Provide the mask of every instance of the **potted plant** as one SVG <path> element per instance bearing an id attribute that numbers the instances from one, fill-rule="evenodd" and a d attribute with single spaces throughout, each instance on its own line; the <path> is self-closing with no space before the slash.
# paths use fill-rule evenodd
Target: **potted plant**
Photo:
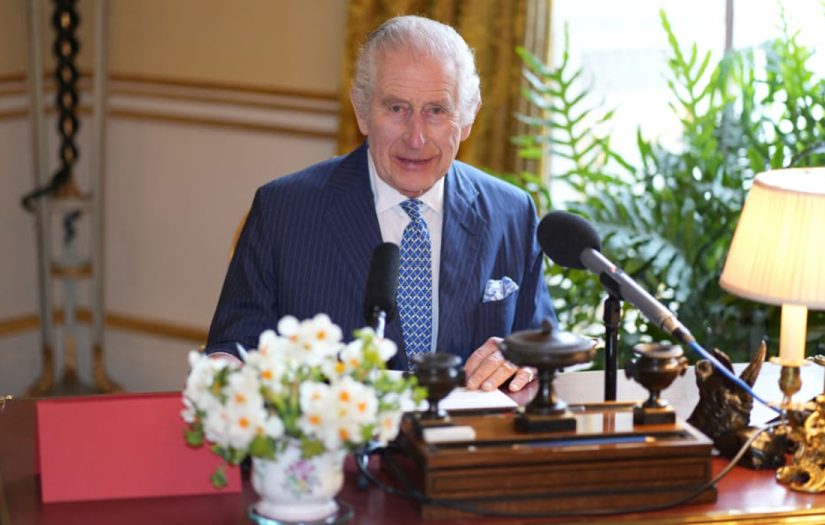
<path id="1" fill-rule="evenodd" d="M 343 462 L 346 454 L 370 442 L 385 444 L 397 435 L 403 407 L 414 406 L 424 398 L 424 391 L 416 386 L 415 378 L 392 373 L 385 368 L 385 362 L 396 353 L 393 341 L 377 337 L 372 329 L 366 328 L 356 331 L 354 341 L 343 344 L 341 330 L 323 313 L 311 319 L 300 321 L 287 315 L 278 322 L 277 331 L 267 330 L 260 335 L 257 351 L 240 351 L 244 364 L 222 359 L 212 359 L 198 352 L 190 353 L 191 370 L 184 392 L 182 417 L 187 424 L 186 439 L 191 446 L 207 445 L 229 464 L 236 465 L 248 457 L 252 458 L 252 485 L 261 498 L 250 510 L 251 514 L 282 521 L 310 521 L 323 519 L 340 511 L 335 496 L 343 484 Z M 220 468 L 211 478 L 217 488 L 226 483 L 224 471 Z"/>
<path id="2" fill-rule="evenodd" d="M 566 204 L 552 200 L 548 180 L 529 172 L 507 175 L 506 179 L 532 192 L 541 214 L 560 206 L 586 217 L 601 235 L 603 251 L 628 274 L 674 311 L 705 345 L 721 348 L 736 361 L 748 361 L 763 337 L 778 337 L 779 309 L 739 299 L 719 288 L 718 281 L 747 190 L 756 173 L 791 166 L 825 165 L 825 79 L 813 72 L 809 59 L 813 54 L 783 22 L 783 34 L 756 48 L 732 51 L 715 62 L 695 46 L 681 46 L 663 10 L 659 13 L 668 43 L 667 72 L 673 110 L 681 125 L 680 141 L 668 144 L 645 138 L 643 129 L 637 132 L 638 160 L 628 161 L 611 146 L 609 128 L 613 113 L 591 102 L 588 90 L 580 86 L 583 71 L 571 68 L 566 38 L 561 62 L 554 68 L 524 50 L 518 50 L 526 65 L 524 98 L 537 110 L 533 116 L 519 116 L 532 130 L 515 140 L 525 158 L 537 158 L 549 153 L 568 160 L 566 169 L 551 176 L 567 183 L 577 197 Z M 571 330 L 597 336 L 601 333 L 599 308 L 603 291 L 597 278 L 584 272 L 550 265 L 546 276 L 562 324 Z M 621 344 L 626 351 L 638 342 L 652 342 L 667 336 L 626 304 Z M 815 311 L 809 319 L 809 342 L 818 342 L 820 353 L 825 332 L 825 314 Z"/>

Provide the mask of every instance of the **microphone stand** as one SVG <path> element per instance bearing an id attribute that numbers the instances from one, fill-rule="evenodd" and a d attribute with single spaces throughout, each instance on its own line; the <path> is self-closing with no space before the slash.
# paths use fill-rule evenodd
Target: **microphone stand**
<path id="1" fill-rule="evenodd" d="M 621 316 L 621 303 L 619 297 L 609 292 L 608 296 L 605 300 L 604 305 L 603 320 L 605 328 L 605 366 L 604 401 L 615 401 L 617 397 L 618 342 L 619 327 Z"/>
<path id="2" fill-rule="evenodd" d="M 366 490 L 370 484 L 370 479 L 364 474 L 367 472 L 370 456 L 382 448 L 376 445 L 374 441 L 370 441 L 354 454 L 354 458 L 359 467 L 356 482 L 356 487 L 360 490 Z M 384 337 L 386 321 L 387 316 L 385 311 L 378 306 L 374 306 L 368 320 L 368 325 L 375 330 L 376 336 L 380 338 Z"/>

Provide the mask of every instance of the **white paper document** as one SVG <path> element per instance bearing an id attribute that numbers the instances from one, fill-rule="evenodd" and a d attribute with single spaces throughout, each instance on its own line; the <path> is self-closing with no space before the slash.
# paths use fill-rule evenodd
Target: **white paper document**
<path id="1" fill-rule="evenodd" d="M 515 408 L 518 406 L 516 402 L 500 390 L 497 389 L 487 392 L 479 390 L 468 390 L 465 388 L 456 388 L 443 400 L 439 404 L 440 408 L 447 410 L 487 409 L 504 408 Z"/>
<path id="2" fill-rule="evenodd" d="M 479 390 L 471 390 L 461 387 L 457 387 L 445 398 L 439 404 L 439 408 L 446 410 L 465 410 L 517 408 L 518 404 L 512 399 L 499 389 L 487 392 Z M 426 410 L 429 404 L 425 401 L 415 410 Z M 406 406 L 402 407 L 405 411 L 413 411 L 413 406 Z M 391 375 L 402 374 L 400 371 L 388 370 Z"/>

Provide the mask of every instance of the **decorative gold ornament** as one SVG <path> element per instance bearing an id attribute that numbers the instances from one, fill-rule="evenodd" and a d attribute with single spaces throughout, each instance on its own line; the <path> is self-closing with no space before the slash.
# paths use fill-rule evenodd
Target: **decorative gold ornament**
<path id="1" fill-rule="evenodd" d="M 792 464 L 777 469 L 776 480 L 794 490 L 803 492 L 816 493 L 825 491 L 825 395 L 819 395 L 815 400 L 800 407 L 789 407 L 787 411 L 788 419 L 786 430 L 788 439 L 796 443 L 796 449 L 792 458 Z"/>

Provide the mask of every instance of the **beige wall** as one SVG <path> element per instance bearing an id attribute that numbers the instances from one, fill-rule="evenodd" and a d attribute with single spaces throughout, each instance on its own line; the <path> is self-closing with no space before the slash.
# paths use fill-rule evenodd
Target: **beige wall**
<path id="1" fill-rule="evenodd" d="M 107 312 L 127 319 L 156 321 L 194 332 L 205 332 L 216 303 L 236 227 L 249 206 L 255 189 L 269 180 L 334 155 L 337 121 L 339 78 L 346 17 L 346 2 L 337 0 L 110 0 L 110 99 L 106 132 L 105 201 L 105 299 Z M 2 333 L 9 320 L 32 319 L 37 312 L 36 260 L 33 217 L 22 210 L 19 197 L 33 186 L 27 88 L 23 78 L 28 66 L 24 0 L 0 0 L 0 246 L 0 393 L 21 394 L 40 370 L 39 333 L 31 327 Z M 186 353 L 203 341 L 163 337 L 107 325 L 104 340 L 111 377 L 131 391 L 179 389 L 186 372 Z M 77 180 L 85 190 L 91 149 L 90 82 L 83 80 Z M 92 41 L 95 0 L 80 0 L 81 70 L 91 71 L 94 55 Z M 90 382 L 87 326 L 80 328 L 78 362 L 81 379 Z M 53 112 L 47 122 L 49 146 L 42 158 L 52 171 L 57 164 L 57 139 Z M 44 53 L 50 53 L 49 1 L 41 0 Z M 81 285 L 81 306 L 88 306 L 88 286 Z M 53 91 L 48 91 L 46 103 L 52 105 Z M 61 286 L 57 283 L 54 294 L 59 301 Z"/>
<path id="2" fill-rule="evenodd" d="M 0 3 L 0 79 L 10 74 L 19 74 L 26 70 L 26 48 L 23 44 L 25 40 L 25 14 L 22 2 L 17 0 L 5 0 Z"/>
<path id="3" fill-rule="evenodd" d="M 338 89 L 345 30 L 346 1 L 340 0 L 109 0 L 110 69 L 112 73 L 215 83 L 332 93 Z M 29 0 L 3 0 L 0 4 L 0 76 L 23 73 L 27 70 L 25 14 Z M 81 44 L 78 64 L 82 70 L 90 71 L 93 64 L 93 41 L 95 0 L 80 0 L 77 5 L 81 18 L 78 34 Z M 53 5 L 47 0 L 40 0 L 44 63 L 52 66 L 50 16 Z"/>
<path id="4" fill-rule="evenodd" d="M 0 78 L 9 75 L 25 74 L 28 67 L 28 25 L 27 12 L 30 8 L 30 0 L 1 0 L 0 5 Z M 77 5 L 81 20 L 78 30 L 78 38 L 81 43 L 78 64 L 81 69 L 89 69 L 91 64 L 91 45 L 93 26 L 93 0 L 79 0 Z M 38 8 L 41 15 L 39 23 L 43 37 L 43 61 L 49 67 L 53 67 L 54 61 L 52 57 L 51 44 L 54 35 L 51 26 L 52 1 L 47 0 L 39 0 Z"/>
<path id="5" fill-rule="evenodd" d="M 112 2 L 111 38 L 112 42 L 111 67 L 113 72 L 219 82 L 240 83 L 310 91 L 331 92 L 338 88 L 344 38 L 345 0 L 243 0 L 239 1 L 213 0 L 117 0 Z"/>

